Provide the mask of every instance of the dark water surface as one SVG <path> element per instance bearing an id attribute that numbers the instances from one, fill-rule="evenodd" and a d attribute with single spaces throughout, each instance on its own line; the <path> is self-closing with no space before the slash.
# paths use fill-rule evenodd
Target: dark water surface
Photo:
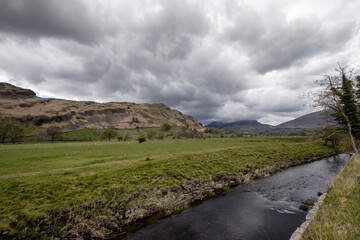
<path id="1" fill-rule="evenodd" d="M 231 189 L 218 197 L 214 198 L 199 205 L 191 208 L 181 213 L 158 221 L 142 228 L 126 237 L 127 240 L 138 239 L 217 239 L 274 239 L 278 240 L 285 239 L 289 239 L 292 233 L 304 222 L 307 212 L 298 209 L 302 200 L 317 197 L 318 192 L 325 192 L 331 179 L 336 176 L 340 170 L 346 163 L 349 158 L 345 153 L 337 156 L 328 158 L 304 165 L 287 169 L 268 178 L 260 180 L 250 184 L 243 184 Z"/>

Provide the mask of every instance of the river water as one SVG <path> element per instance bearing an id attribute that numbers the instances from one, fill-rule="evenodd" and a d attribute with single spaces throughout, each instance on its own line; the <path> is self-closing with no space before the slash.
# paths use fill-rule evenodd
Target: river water
<path id="1" fill-rule="evenodd" d="M 298 209 L 302 201 L 312 198 L 317 198 L 319 192 L 325 192 L 330 182 L 347 162 L 349 155 L 342 154 L 337 156 L 324 159 L 304 165 L 290 168 L 265 179 L 259 180 L 253 183 L 240 185 L 227 191 L 219 196 L 182 212 L 146 226 L 133 233 L 127 235 L 126 239 L 130 240 L 137 239 L 206 239 L 274 239 L 278 240 L 289 239 L 293 232 L 304 222 L 307 212 Z"/>

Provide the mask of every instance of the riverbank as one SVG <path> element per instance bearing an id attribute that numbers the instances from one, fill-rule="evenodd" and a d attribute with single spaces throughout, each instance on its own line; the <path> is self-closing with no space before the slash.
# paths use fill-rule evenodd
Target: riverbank
<path id="1" fill-rule="evenodd" d="M 358 154 L 350 159 L 346 166 L 339 176 L 332 182 L 327 192 L 327 195 L 323 203 L 316 216 L 315 220 L 310 223 L 304 234 L 302 239 L 306 240 L 323 239 L 359 239 L 360 233 L 360 200 L 358 187 L 356 178 L 359 173 L 360 175 L 360 158 Z"/>
<path id="2" fill-rule="evenodd" d="M 252 139 L 231 139 L 176 141 L 172 142 L 125 143 L 86 143 L 71 145 L 59 145 L 55 144 L 14 146 L 0 146 L 0 159 L 2 166 L 0 178 L 0 228 L 2 238 L 27 238 L 50 237 L 73 238 L 79 237 L 90 238 L 104 238 L 122 230 L 124 226 L 146 218 L 155 214 L 168 215 L 186 208 L 193 202 L 202 200 L 237 184 L 268 176 L 283 168 L 303 164 L 334 153 L 331 149 L 322 145 L 322 141 L 310 141 L 305 138 L 256 138 Z"/>

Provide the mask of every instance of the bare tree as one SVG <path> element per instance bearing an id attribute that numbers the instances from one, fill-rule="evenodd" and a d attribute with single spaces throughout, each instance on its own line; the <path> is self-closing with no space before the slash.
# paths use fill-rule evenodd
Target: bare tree
<path id="1" fill-rule="evenodd" d="M 315 106 L 319 106 L 329 110 L 341 126 L 345 127 L 347 133 L 350 139 L 354 153 L 358 153 L 353 134 L 354 132 L 353 126 L 358 127 L 358 123 L 355 122 L 359 119 L 354 119 L 353 114 L 358 117 L 358 114 L 355 103 L 355 93 L 352 89 L 351 91 L 353 70 L 348 70 L 339 66 L 337 70 L 338 74 L 336 75 L 325 75 L 321 80 L 317 80 L 316 83 L 319 85 L 320 89 L 313 94 L 312 93 L 312 98 L 315 102 Z M 351 111 L 347 110 L 350 108 L 354 108 L 355 105 L 355 110 Z M 347 98 L 354 99 L 353 103 Z"/>
<path id="2" fill-rule="evenodd" d="M 51 126 L 46 129 L 46 134 L 50 139 L 53 143 L 56 138 L 61 132 L 61 131 L 60 127 L 55 126 Z"/>
<path id="3" fill-rule="evenodd" d="M 24 128 L 18 123 L 9 119 L 3 119 L 1 120 L 0 121 L 0 141 L 3 145 L 4 144 L 6 139 L 10 139 L 11 144 L 12 143 L 15 143 L 20 140 L 24 137 Z"/>
<path id="4" fill-rule="evenodd" d="M 10 128 L 9 130 L 9 134 L 10 142 L 14 144 L 19 141 L 24 137 L 24 128 L 19 124 L 13 123 Z"/>
<path id="5" fill-rule="evenodd" d="M 7 138 L 9 134 L 10 126 L 10 121 L 2 119 L 1 121 L 0 119 L 0 141 L 3 145 L 5 142 L 5 141 Z"/>

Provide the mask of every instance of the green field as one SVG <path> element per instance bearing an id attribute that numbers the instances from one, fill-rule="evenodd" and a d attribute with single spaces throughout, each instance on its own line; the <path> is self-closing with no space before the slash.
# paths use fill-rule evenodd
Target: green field
<path id="1" fill-rule="evenodd" d="M 169 214 L 187 207 L 189 203 L 212 195 L 218 190 L 226 190 L 232 185 L 267 176 L 280 169 L 314 160 L 322 156 L 333 154 L 333 150 L 325 146 L 319 141 L 293 137 L 295 138 L 262 138 L 153 141 L 143 143 L 131 142 L 84 142 L 7 145 L 0 145 L 0 232 L 4 237 L 37 238 L 41 236 L 49 236 L 74 237 L 78 234 L 90 237 L 103 237 L 119 230 L 122 226 L 155 213 Z"/>

